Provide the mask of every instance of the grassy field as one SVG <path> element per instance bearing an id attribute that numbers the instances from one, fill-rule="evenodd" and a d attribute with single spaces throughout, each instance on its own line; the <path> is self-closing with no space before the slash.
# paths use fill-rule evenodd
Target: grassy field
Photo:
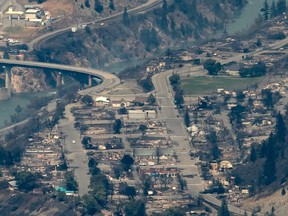
<path id="1" fill-rule="evenodd" d="M 24 29 L 21 27 L 7 27 L 3 30 L 7 33 L 13 34 L 17 34 L 23 32 Z"/>
<path id="2" fill-rule="evenodd" d="M 260 82 L 264 78 L 260 77 L 251 78 L 219 77 L 210 77 L 200 76 L 198 77 L 188 77 L 181 80 L 181 84 L 182 88 L 183 89 L 185 94 L 196 95 L 203 95 L 215 92 L 219 88 L 223 88 L 226 90 L 243 90 L 256 84 Z"/>

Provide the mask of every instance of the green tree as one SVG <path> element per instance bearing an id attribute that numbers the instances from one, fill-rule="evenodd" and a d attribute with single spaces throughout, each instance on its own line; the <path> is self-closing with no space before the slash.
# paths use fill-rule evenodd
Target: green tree
<path id="1" fill-rule="evenodd" d="M 125 189 L 125 195 L 126 195 L 131 199 L 133 199 L 136 195 L 136 188 L 132 186 L 127 186 Z"/>
<path id="2" fill-rule="evenodd" d="M 150 105 L 154 105 L 156 103 L 156 99 L 154 95 L 152 93 L 148 96 L 147 100 Z"/>
<path id="3" fill-rule="evenodd" d="M 230 214 L 226 200 L 224 199 L 222 202 L 221 206 L 218 211 L 217 214 L 217 216 L 230 216 Z"/>
<path id="4" fill-rule="evenodd" d="M 84 3 L 87 8 L 90 8 L 90 1 L 89 0 L 85 0 L 85 2 Z"/>
<path id="5" fill-rule="evenodd" d="M 287 11 L 287 7 L 286 0 L 278 0 L 277 3 L 277 15 L 281 15 L 285 13 Z"/>
<path id="6" fill-rule="evenodd" d="M 171 17 L 170 22 L 170 27 L 172 34 L 173 37 L 177 36 L 176 35 L 176 31 L 175 33 L 176 27 L 176 25 L 173 17 Z"/>
<path id="7" fill-rule="evenodd" d="M 272 109 L 274 107 L 275 101 L 273 97 L 273 95 L 271 91 L 271 89 L 264 89 L 261 91 L 262 97 L 262 102 L 267 108 L 268 109 Z"/>
<path id="8" fill-rule="evenodd" d="M 88 194 L 87 196 L 87 194 L 83 196 L 84 204 L 86 209 L 86 213 L 89 215 L 93 215 L 99 211 L 99 205 L 92 195 Z"/>
<path id="9" fill-rule="evenodd" d="M 276 117 L 276 133 L 277 141 L 283 143 L 287 142 L 286 141 L 286 134 L 287 130 L 285 122 L 281 113 L 279 111 Z"/>
<path id="10" fill-rule="evenodd" d="M 204 69 L 206 69 L 207 70 L 209 75 L 218 75 L 218 73 L 222 68 L 222 66 L 220 62 L 216 62 L 215 60 L 211 59 L 207 59 L 204 63 Z"/>
<path id="11" fill-rule="evenodd" d="M 186 127 L 189 127 L 190 125 L 190 118 L 189 113 L 187 110 L 184 115 L 184 122 Z"/>
<path id="12" fill-rule="evenodd" d="M 180 76 L 177 74 L 173 73 L 169 78 L 169 80 L 172 86 L 177 85 L 180 83 Z"/>
<path id="13" fill-rule="evenodd" d="M 262 15 L 265 21 L 267 21 L 269 19 L 270 9 L 269 5 L 267 1 L 268 0 L 265 0 L 263 6 L 264 7 L 260 10 L 262 13 Z"/>
<path id="14" fill-rule="evenodd" d="M 238 105 L 232 108 L 231 109 L 230 114 L 229 112 L 230 122 L 232 123 L 241 124 L 243 117 L 244 119 L 244 114 L 242 113 L 244 113 L 246 109 L 245 107 L 241 105 Z"/>
<path id="15" fill-rule="evenodd" d="M 15 112 L 18 114 L 20 114 L 23 110 L 21 106 L 19 105 L 17 105 L 15 109 Z"/>
<path id="16" fill-rule="evenodd" d="M 123 168 L 125 171 L 129 171 L 131 168 L 131 167 L 134 163 L 134 159 L 129 155 L 127 155 L 125 154 L 121 160 L 121 164 Z"/>
<path id="17" fill-rule="evenodd" d="M 27 171 L 20 171 L 22 172 L 17 172 L 15 176 L 15 179 L 17 183 L 19 189 L 22 190 L 26 191 L 30 191 L 37 187 L 37 183 L 36 183 L 38 178 L 36 172 L 35 174 Z"/>
<path id="18" fill-rule="evenodd" d="M 277 10 L 275 0 L 273 0 L 270 9 L 271 7 L 271 12 L 270 17 L 273 18 L 277 16 Z"/>
<path id="19" fill-rule="evenodd" d="M 130 24 L 130 20 L 128 12 L 126 7 L 125 6 L 122 17 L 122 21 L 125 26 L 129 26 Z"/>
<path id="20" fill-rule="evenodd" d="M 92 106 L 94 101 L 93 100 L 92 96 L 88 95 L 85 95 L 81 98 L 81 102 L 87 105 L 88 106 Z"/>
<path id="21" fill-rule="evenodd" d="M 110 0 L 109 3 L 109 8 L 114 11 L 115 9 L 114 0 Z"/>
<path id="22" fill-rule="evenodd" d="M 265 184 L 268 185 L 275 181 L 276 179 L 276 151 L 275 147 L 276 143 L 276 139 L 274 135 L 271 133 L 266 144 L 266 155 L 265 153 L 266 159 L 263 166 L 263 177 L 264 175 Z"/>
<path id="23" fill-rule="evenodd" d="M 251 162 L 255 162 L 257 159 L 257 154 L 254 147 L 252 146 L 250 150 L 250 160 Z"/>
<path id="24" fill-rule="evenodd" d="M 147 126 L 143 124 L 140 124 L 139 128 L 137 129 L 139 130 L 143 133 L 141 134 L 144 135 L 146 130 L 147 130 Z"/>
<path id="25" fill-rule="evenodd" d="M 65 178 L 67 190 L 73 191 L 77 191 L 78 189 L 78 184 L 75 179 L 74 176 L 74 172 L 70 171 L 70 172 L 65 173 Z"/>
<path id="26" fill-rule="evenodd" d="M 284 156 L 286 148 L 286 136 L 287 130 L 285 122 L 281 113 L 279 112 L 276 117 L 275 133 L 276 137 L 277 144 L 278 149 L 280 149 L 281 157 L 284 158 Z"/>
<path id="27" fill-rule="evenodd" d="M 161 22 L 161 29 L 163 30 L 167 30 L 168 25 L 168 21 L 167 17 L 168 11 L 167 1 L 165 0 L 163 0 L 162 7 Z"/>
<path id="28" fill-rule="evenodd" d="M 124 207 L 124 211 L 125 215 L 134 216 L 146 216 L 145 207 L 145 205 L 143 201 L 139 200 L 132 199 L 132 200 L 128 201 L 130 202 L 125 203 Z"/>
<path id="29" fill-rule="evenodd" d="M 88 162 L 88 167 L 91 168 L 97 166 L 98 163 L 96 162 L 94 158 L 90 158 Z"/>
<path id="30" fill-rule="evenodd" d="M 120 134 L 121 133 L 122 123 L 121 119 L 116 119 L 114 125 L 113 124 L 113 129 L 115 134 Z"/>
<path id="31" fill-rule="evenodd" d="M 287 193 L 286 192 L 285 188 L 282 188 L 281 193 L 282 197 L 283 196 Z"/>
<path id="32" fill-rule="evenodd" d="M 246 96 L 243 92 L 244 91 L 238 91 L 236 97 L 238 103 L 242 103 L 244 100 Z"/>
<path id="33" fill-rule="evenodd" d="M 99 1 L 101 0 L 95 0 L 94 6 L 94 10 L 98 13 L 102 13 L 104 9 L 104 8 L 101 2 Z"/>
<path id="34" fill-rule="evenodd" d="M 123 115 L 128 114 L 128 112 L 126 108 L 125 107 L 121 107 L 118 111 L 119 115 Z"/>
<path id="35" fill-rule="evenodd" d="M 66 196 L 65 192 L 58 190 L 57 193 L 57 197 L 58 201 L 63 202 L 61 201 L 65 201 L 66 197 Z"/>
<path id="36" fill-rule="evenodd" d="M 174 100 L 174 101 L 177 106 L 181 106 L 184 102 L 183 91 L 178 89 L 175 91 Z"/>

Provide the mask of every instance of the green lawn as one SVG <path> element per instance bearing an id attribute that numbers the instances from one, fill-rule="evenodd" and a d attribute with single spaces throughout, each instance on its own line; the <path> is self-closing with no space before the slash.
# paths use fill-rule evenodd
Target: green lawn
<path id="1" fill-rule="evenodd" d="M 226 90 L 243 90 L 262 81 L 263 77 L 248 78 L 224 77 L 212 77 L 200 76 L 198 77 L 189 77 L 181 79 L 181 83 L 182 89 L 183 89 L 185 94 L 198 95 L 203 95 L 215 92 L 219 88 L 223 88 Z"/>

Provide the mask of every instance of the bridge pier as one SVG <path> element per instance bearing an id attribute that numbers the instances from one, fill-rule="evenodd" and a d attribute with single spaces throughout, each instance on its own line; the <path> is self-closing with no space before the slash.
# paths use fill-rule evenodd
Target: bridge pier
<path id="1" fill-rule="evenodd" d="M 91 87 L 92 86 L 92 82 L 93 80 L 92 75 L 89 75 L 88 80 L 88 86 Z"/>
<path id="2" fill-rule="evenodd" d="M 8 97 L 9 98 L 11 98 L 12 92 L 12 82 L 11 75 L 12 67 L 4 66 L 3 66 L 5 73 L 6 77 L 5 82 L 5 88 L 7 89 Z"/>
<path id="3" fill-rule="evenodd" d="M 57 72 L 56 79 L 56 86 L 57 88 L 61 86 L 62 84 L 62 74 L 60 71 L 58 74 Z"/>

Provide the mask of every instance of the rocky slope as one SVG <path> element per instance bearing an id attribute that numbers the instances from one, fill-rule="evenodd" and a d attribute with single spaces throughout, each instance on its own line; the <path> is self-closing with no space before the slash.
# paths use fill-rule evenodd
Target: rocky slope
<path id="1" fill-rule="evenodd" d="M 48 86 L 46 82 L 46 77 L 44 73 L 39 72 L 39 70 L 35 69 L 31 69 L 15 67 L 12 71 L 12 82 L 13 92 L 16 93 L 29 93 L 42 91 L 48 88 Z"/>

